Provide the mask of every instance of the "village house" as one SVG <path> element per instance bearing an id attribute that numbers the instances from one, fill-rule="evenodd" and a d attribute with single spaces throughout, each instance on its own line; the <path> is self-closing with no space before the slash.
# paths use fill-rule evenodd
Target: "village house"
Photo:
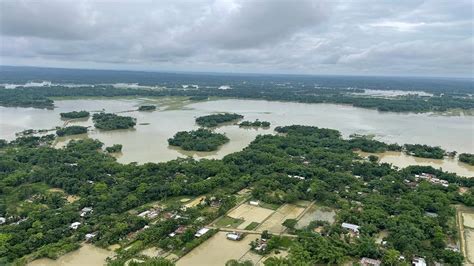
<path id="1" fill-rule="evenodd" d="M 258 252 L 263 251 L 265 251 L 267 247 L 267 240 L 265 239 L 257 239 L 256 242 L 256 246 L 254 250 Z"/>
<path id="2" fill-rule="evenodd" d="M 89 214 L 93 212 L 93 208 L 91 207 L 84 207 L 81 211 L 80 216 L 83 217 L 84 217 Z"/>
<path id="3" fill-rule="evenodd" d="M 238 241 L 242 239 L 243 235 L 242 233 L 232 232 L 231 233 L 227 233 L 226 236 L 227 239 L 235 241 Z"/>
<path id="4" fill-rule="evenodd" d="M 89 233 L 85 235 L 85 240 L 88 241 L 89 241 L 94 238 L 97 234 L 96 232 L 92 232 L 94 233 Z"/>
<path id="5" fill-rule="evenodd" d="M 259 201 L 258 201 L 253 200 L 249 201 L 249 204 L 253 206 L 259 206 Z"/>
<path id="6" fill-rule="evenodd" d="M 69 227 L 74 230 L 75 230 L 82 224 L 79 222 L 73 222 Z"/>
<path id="7" fill-rule="evenodd" d="M 379 260 L 369 258 L 365 257 L 364 257 L 360 260 L 360 264 L 363 266 L 380 266 L 382 262 Z"/>
<path id="8" fill-rule="evenodd" d="M 346 223 L 342 223 L 341 227 L 345 229 L 349 229 L 348 230 L 356 235 L 360 234 L 359 233 L 359 230 L 360 226 L 354 224 Z"/>
<path id="9" fill-rule="evenodd" d="M 427 266 L 426 262 L 424 258 L 416 257 L 414 257 L 412 261 L 412 265 L 415 266 Z"/>
<path id="10" fill-rule="evenodd" d="M 288 175 L 289 178 L 292 178 L 301 180 L 305 180 L 305 177 L 297 175 Z"/>
<path id="11" fill-rule="evenodd" d="M 195 237 L 200 237 L 207 233 L 210 229 L 208 228 L 202 228 L 195 233 Z"/>

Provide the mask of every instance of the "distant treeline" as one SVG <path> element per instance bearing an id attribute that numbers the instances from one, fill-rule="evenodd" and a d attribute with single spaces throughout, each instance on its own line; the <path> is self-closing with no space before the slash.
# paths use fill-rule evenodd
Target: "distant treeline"
<path id="1" fill-rule="evenodd" d="M 70 88 L 59 86 L 36 88 L 0 89 L 0 105 L 7 106 L 46 108 L 54 108 L 54 102 L 48 97 L 89 96 L 99 96 L 103 97 L 126 96 L 153 97 L 166 96 L 184 96 L 201 99 L 213 96 L 249 99 L 257 99 L 275 101 L 286 101 L 308 103 L 324 103 L 345 104 L 382 111 L 403 112 L 426 112 L 435 111 L 440 112 L 452 109 L 474 109 L 474 98 L 466 96 L 441 95 L 432 97 L 413 95 L 400 96 L 388 99 L 363 96 L 352 94 L 353 90 L 343 89 L 335 89 L 308 87 L 281 87 L 275 86 L 269 87 L 243 85 L 227 90 L 205 87 L 200 89 L 186 90 L 176 88 L 156 90 L 149 89 L 118 89 L 111 86 L 102 86 Z"/>

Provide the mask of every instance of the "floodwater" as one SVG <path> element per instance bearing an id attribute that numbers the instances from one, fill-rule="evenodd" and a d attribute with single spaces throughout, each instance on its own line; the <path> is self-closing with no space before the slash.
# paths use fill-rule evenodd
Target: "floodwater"
<path id="1" fill-rule="evenodd" d="M 53 111 L 29 108 L 20 108 L 0 107 L 0 138 L 11 140 L 15 137 L 15 133 L 26 129 L 47 129 L 63 125 L 64 121 L 60 119 L 59 113 L 77 110 L 120 112 L 137 109 L 140 104 L 156 103 L 160 110 L 153 112 L 139 112 L 135 111 L 121 113 L 138 119 L 136 129 L 108 131 L 101 131 L 93 128 L 91 119 L 72 121 L 70 125 L 92 126 L 87 136 L 98 139 L 108 146 L 118 143 L 123 145 L 123 151 L 116 156 L 119 162 L 125 163 L 134 162 L 142 163 L 167 161 L 180 157 L 192 156 L 196 158 L 221 158 L 230 153 L 242 150 L 259 134 L 274 134 L 273 127 L 296 124 L 309 125 L 340 130 L 346 138 L 351 134 L 374 134 L 376 139 L 391 143 L 416 143 L 440 146 L 449 151 L 453 151 L 474 153 L 474 116 L 445 116 L 432 114 L 390 113 L 342 105 L 328 104 L 314 104 L 253 100 L 240 100 L 232 99 L 197 102 L 184 101 L 176 108 L 167 109 L 167 98 L 138 98 L 134 99 L 120 98 L 105 99 L 101 98 L 83 99 L 55 100 L 56 107 Z M 225 133 L 231 140 L 215 152 L 192 152 L 169 146 L 166 140 L 179 131 L 197 129 L 195 122 L 196 117 L 216 112 L 234 112 L 244 115 L 245 121 L 258 119 L 271 122 L 272 126 L 268 129 L 240 128 L 236 125 L 228 125 L 217 128 L 216 132 Z M 86 135 L 62 138 L 57 145 L 61 147 L 68 139 L 86 137 Z"/>
<path id="2" fill-rule="evenodd" d="M 333 224 L 335 220 L 336 213 L 333 209 L 326 207 L 314 205 L 310 207 L 310 208 L 298 221 L 297 225 L 296 226 L 297 229 L 301 229 L 307 226 L 313 221 L 325 221 L 331 223 L 329 224 Z"/>
<path id="3" fill-rule="evenodd" d="M 177 266 L 197 265 L 200 266 L 210 266 L 217 265 L 222 266 L 229 260 L 234 259 L 238 260 L 250 250 L 249 243 L 259 237 L 258 235 L 249 234 L 239 241 L 234 241 L 226 239 L 226 232 L 218 232 L 213 236 L 187 254 L 176 262 Z"/>
<path id="4" fill-rule="evenodd" d="M 243 203 L 239 206 L 227 214 L 229 217 L 237 219 L 242 219 L 245 221 L 237 227 L 239 229 L 243 229 L 253 222 L 261 223 L 268 217 L 274 213 L 274 211 L 269 209 L 264 208 Z"/>
<path id="5" fill-rule="evenodd" d="M 292 204 L 284 204 L 279 208 L 267 219 L 259 226 L 257 228 L 258 231 L 268 230 L 269 232 L 279 234 L 287 229 L 281 224 L 287 219 L 294 219 L 298 217 L 305 209 Z"/>
<path id="6" fill-rule="evenodd" d="M 62 256 L 56 260 L 53 260 L 46 258 L 39 259 L 28 263 L 28 266 L 62 266 L 66 265 L 71 266 L 81 266 L 85 265 L 90 266 L 99 266 L 106 265 L 106 258 L 113 255 L 113 252 L 108 250 L 99 248 L 89 244 L 85 244 L 77 250 L 68 253 Z"/>
<path id="7" fill-rule="evenodd" d="M 440 169 L 440 167 L 443 171 L 456 173 L 457 175 L 467 177 L 474 177 L 474 166 L 461 162 L 454 158 L 436 159 L 422 158 L 408 155 L 402 152 L 396 152 L 388 151 L 390 152 L 379 153 L 375 153 L 357 152 L 360 156 L 365 157 L 372 155 L 379 157 L 379 161 L 381 162 L 393 164 L 395 166 L 402 168 L 406 167 L 410 165 L 415 165 L 432 166 L 433 168 Z"/>

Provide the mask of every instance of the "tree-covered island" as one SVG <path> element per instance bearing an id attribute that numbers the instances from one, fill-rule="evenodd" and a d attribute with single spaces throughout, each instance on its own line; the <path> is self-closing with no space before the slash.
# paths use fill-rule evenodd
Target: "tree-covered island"
<path id="1" fill-rule="evenodd" d="M 426 145 L 416 144 L 405 144 L 404 147 L 406 151 L 409 155 L 412 155 L 418 157 L 426 158 L 439 159 L 443 159 L 446 153 L 447 152 L 443 149 L 439 147 L 434 147 Z"/>
<path id="2" fill-rule="evenodd" d="M 105 148 L 105 151 L 109 153 L 117 153 L 122 151 L 122 149 L 123 145 L 119 144 L 115 144 L 111 146 Z"/>
<path id="3" fill-rule="evenodd" d="M 58 129 L 57 131 L 56 129 L 56 134 L 61 137 L 64 136 L 74 135 L 87 133 L 87 127 L 74 125 L 76 126 L 70 126 Z"/>
<path id="4" fill-rule="evenodd" d="M 257 119 L 258 120 L 252 121 L 241 121 L 243 122 L 239 123 L 239 127 L 259 127 L 266 128 L 270 127 L 271 123 L 267 121 L 261 121 Z"/>
<path id="5" fill-rule="evenodd" d="M 181 147 L 183 150 L 202 151 L 213 151 L 218 149 L 222 145 L 228 142 L 229 138 L 224 135 L 225 134 L 215 133 L 207 129 L 201 129 L 196 130 L 192 131 L 182 131 L 175 134 L 172 138 L 168 139 L 169 145 Z"/>
<path id="6" fill-rule="evenodd" d="M 157 109 L 156 105 L 141 105 L 138 109 L 138 111 L 155 111 Z"/>
<path id="7" fill-rule="evenodd" d="M 465 153 L 461 153 L 460 155 L 459 153 L 459 161 L 466 163 L 470 165 L 474 165 L 474 154 Z"/>
<path id="8" fill-rule="evenodd" d="M 84 111 L 85 110 L 81 111 L 76 111 L 66 112 L 60 113 L 60 117 L 64 119 L 71 119 L 84 118 L 89 117 L 90 113 L 88 111 Z"/>
<path id="9" fill-rule="evenodd" d="M 196 122 L 199 126 L 206 127 L 215 127 L 220 125 L 226 123 L 232 122 L 243 118 L 243 116 L 239 114 L 233 113 L 221 113 L 219 114 L 214 114 L 203 116 L 196 118 Z"/>
<path id="10" fill-rule="evenodd" d="M 106 130 L 127 129 L 132 128 L 136 125 L 136 119 L 128 116 L 120 116 L 115 114 L 109 113 L 97 113 L 93 115 L 93 118 L 94 126 L 99 129 Z"/>

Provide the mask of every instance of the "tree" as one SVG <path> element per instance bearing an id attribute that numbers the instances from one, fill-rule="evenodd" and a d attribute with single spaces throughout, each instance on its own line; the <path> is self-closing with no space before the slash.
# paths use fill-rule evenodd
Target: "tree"
<path id="1" fill-rule="evenodd" d="M 281 224 L 284 226 L 288 228 L 289 229 L 293 230 L 295 227 L 298 221 L 295 219 L 287 219 Z"/>
<path id="2" fill-rule="evenodd" d="M 386 250 L 383 256 L 382 260 L 385 265 L 394 266 L 396 266 L 400 264 L 400 252 L 397 250 L 393 249 L 389 249 L 387 250 Z"/>

